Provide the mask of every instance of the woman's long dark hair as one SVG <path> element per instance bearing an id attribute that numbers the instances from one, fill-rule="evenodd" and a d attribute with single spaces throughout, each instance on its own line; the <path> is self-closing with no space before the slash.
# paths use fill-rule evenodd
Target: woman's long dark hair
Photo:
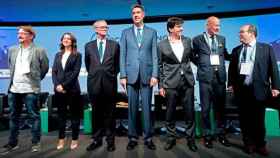
<path id="1" fill-rule="evenodd" d="M 77 54 L 77 41 L 75 37 L 72 33 L 68 32 L 67 32 L 63 34 L 60 41 L 61 41 L 60 44 L 60 49 L 61 53 L 64 53 L 65 51 L 65 47 L 62 42 L 65 35 L 69 35 L 71 39 L 72 43 L 72 46 L 71 44 L 72 49 L 71 53 L 76 54 Z"/>

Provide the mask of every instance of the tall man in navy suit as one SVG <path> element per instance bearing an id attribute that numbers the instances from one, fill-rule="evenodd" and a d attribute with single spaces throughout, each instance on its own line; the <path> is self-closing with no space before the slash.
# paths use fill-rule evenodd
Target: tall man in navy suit
<path id="1" fill-rule="evenodd" d="M 115 123 L 114 114 L 117 90 L 117 75 L 119 71 L 119 44 L 115 41 L 107 39 L 107 35 L 108 27 L 107 22 L 103 20 L 99 20 L 94 23 L 94 27 L 97 35 L 97 39 L 86 44 L 85 47 L 85 65 L 88 72 L 87 86 L 89 97 L 94 109 L 93 111 L 94 113 L 93 125 L 94 129 L 93 134 L 93 141 L 87 148 L 88 151 L 94 150 L 102 145 L 102 141 L 103 135 L 106 135 L 107 147 L 108 151 L 115 151 L 114 135 Z"/>
<path id="2" fill-rule="evenodd" d="M 158 70 L 157 41 L 157 34 L 155 30 L 144 25 L 143 20 L 145 15 L 143 6 L 137 4 L 132 7 L 132 12 L 133 26 L 124 30 L 123 31 L 121 36 L 120 45 L 120 81 L 122 86 L 127 90 L 128 96 L 128 105 L 129 103 L 128 112 L 128 133 L 129 141 L 127 146 L 127 150 L 133 150 L 137 145 L 137 141 L 138 137 L 136 127 L 136 115 L 138 110 L 139 98 L 139 93 L 141 94 L 142 106 L 142 110 L 144 118 L 144 138 L 145 144 L 150 150 L 155 150 L 156 148 L 152 140 L 152 128 L 150 112 L 151 106 L 152 91 L 152 87 L 157 84 L 158 80 Z"/>
<path id="3" fill-rule="evenodd" d="M 197 66 L 197 75 L 199 82 L 200 95 L 200 99 L 202 111 L 202 123 L 203 127 L 204 145 L 208 148 L 213 148 L 212 140 L 213 138 L 211 130 L 210 119 L 209 120 L 210 109 L 213 107 L 215 114 L 217 127 L 215 132 L 218 136 L 219 142 L 225 146 L 229 146 L 230 145 L 228 141 L 225 136 L 225 129 L 224 131 L 225 123 L 224 112 L 225 100 L 226 86 L 225 84 L 226 80 L 225 59 L 229 60 L 230 56 L 227 51 L 225 45 L 226 47 L 225 37 L 218 35 L 220 28 L 220 20 L 216 17 L 212 16 L 207 19 L 206 30 L 203 34 L 194 37 L 193 42 L 193 47 L 197 60 L 196 62 Z"/>
<path id="4" fill-rule="evenodd" d="M 241 45 L 234 48 L 232 52 L 232 59 L 229 66 L 228 81 L 229 89 L 233 90 L 236 98 L 239 109 L 240 124 L 243 140 L 245 146 L 244 151 L 250 154 L 254 152 L 257 152 L 262 155 L 267 156 L 269 153 L 266 147 L 265 136 L 265 126 L 264 122 L 265 112 L 265 101 L 271 97 L 277 97 L 279 94 L 280 85 L 279 76 L 275 55 L 271 46 L 267 44 L 258 42 L 256 41 L 257 33 L 257 28 L 253 25 L 249 24 L 241 27 L 239 33 Z"/>

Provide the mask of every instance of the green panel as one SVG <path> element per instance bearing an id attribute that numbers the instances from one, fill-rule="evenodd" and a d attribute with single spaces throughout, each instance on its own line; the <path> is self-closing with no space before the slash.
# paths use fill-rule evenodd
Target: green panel
<path id="1" fill-rule="evenodd" d="M 273 109 L 268 108 L 266 109 L 265 118 L 265 122 L 266 132 L 267 136 L 280 136 L 279 121 L 279 115 L 278 111 Z"/>
<path id="2" fill-rule="evenodd" d="M 84 111 L 84 133 L 86 134 L 90 134 L 92 131 L 92 109 L 90 108 L 86 109 Z"/>
<path id="3" fill-rule="evenodd" d="M 42 133 L 46 133 L 44 134 L 48 133 L 48 110 L 49 109 L 45 108 L 40 110 L 41 124 L 41 129 Z"/>

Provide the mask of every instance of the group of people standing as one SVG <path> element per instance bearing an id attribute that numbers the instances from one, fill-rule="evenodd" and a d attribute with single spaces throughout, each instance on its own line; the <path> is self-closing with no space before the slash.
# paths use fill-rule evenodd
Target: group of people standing
<path id="1" fill-rule="evenodd" d="M 225 65 L 225 59 L 230 61 L 228 73 L 228 88 L 234 92 L 240 112 L 240 122 L 245 152 L 250 153 L 257 152 L 263 155 L 269 155 L 265 142 L 265 133 L 264 118 L 265 108 L 264 103 L 267 98 L 278 96 L 280 87 L 279 76 L 275 56 L 271 46 L 256 41 L 257 33 L 256 27 L 250 24 L 241 27 L 239 34 L 241 44 L 233 49 L 232 55 L 227 52 L 225 37 L 218 34 L 220 30 L 220 20 L 213 16 L 209 17 L 206 22 L 206 31 L 192 39 L 183 35 L 183 19 L 176 17 L 168 18 L 167 25 L 168 38 L 157 43 L 157 31 L 145 25 L 143 21 L 145 16 L 144 7 L 136 3 L 131 10 L 133 25 L 122 32 L 120 43 L 106 38 L 108 26 L 105 20 L 98 20 L 93 25 L 97 36 L 96 40 L 88 42 L 85 46 L 85 53 L 84 62 L 88 73 L 87 82 L 88 95 L 91 103 L 94 108 L 92 142 L 87 148 L 88 152 L 103 145 L 103 136 L 106 136 L 107 150 L 114 151 L 116 147 L 114 135 L 115 123 L 114 113 L 117 90 L 117 76 L 120 71 L 120 82 L 128 96 L 128 139 L 127 150 L 133 150 L 138 144 L 138 138 L 136 121 L 139 105 L 141 105 L 143 120 L 144 145 L 151 150 L 156 150 L 156 145 L 152 142 L 153 132 L 151 113 L 152 87 L 158 84 L 160 95 L 166 99 L 166 123 L 167 135 L 164 150 L 171 150 L 176 144 L 176 123 L 175 114 L 177 105 L 183 105 L 185 114 L 185 132 L 188 148 L 194 152 L 198 149 L 195 142 L 194 77 L 191 66 L 191 62 L 197 66 L 197 74 L 202 112 L 203 141 L 206 148 L 213 148 L 213 141 L 215 137 L 223 146 L 231 146 L 226 136 L 224 111 L 227 75 Z M 32 121 L 32 152 L 40 151 L 40 123 L 38 97 L 40 90 L 40 82 L 45 76 L 48 70 L 48 60 L 45 50 L 34 45 L 35 31 L 29 26 L 20 26 L 18 33 L 19 45 L 11 47 L 9 51 L 9 64 L 11 72 L 11 82 L 9 86 L 8 101 L 11 110 L 10 119 L 10 135 L 8 144 L 3 147 L 3 153 L 18 149 L 18 136 L 19 116 L 24 102 Z M 70 112 L 72 128 L 72 139 L 70 148 L 75 150 L 78 146 L 80 119 L 82 108 L 79 104 L 80 94 L 80 88 L 78 78 L 82 62 L 81 55 L 77 50 L 77 41 L 72 33 L 64 33 L 61 39 L 60 50 L 55 57 L 52 69 L 52 76 L 59 117 L 59 132 L 57 150 L 63 149 L 65 145 L 65 127 L 67 116 L 67 108 Z M 212 133 L 209 116 L 211 107 L 214 109 L 217 129 Z"/>

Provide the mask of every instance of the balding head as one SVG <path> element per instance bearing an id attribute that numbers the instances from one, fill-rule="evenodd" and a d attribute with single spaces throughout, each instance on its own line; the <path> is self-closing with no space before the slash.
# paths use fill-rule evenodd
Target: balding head
<path id="1" fill-rule="evenodd" d="M 218 18 L 214 16 L 209 16 L 211 17 L 208 17 L 206 21 L 207 21 L 206 25 L 207 33 L 211 35 L 218 34 L 220 30 L 220 22 L 219 18 Z"/>

